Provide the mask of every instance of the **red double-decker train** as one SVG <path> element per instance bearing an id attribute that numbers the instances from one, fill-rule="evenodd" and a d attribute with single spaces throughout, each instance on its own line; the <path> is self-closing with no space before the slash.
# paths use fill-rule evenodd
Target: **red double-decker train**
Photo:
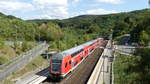
<path id="1" fill-rule="evenodd" d="M 62 78 L 66 76 L 69 72 L 73 71 L 85 58 L 89 55 L 100 45 L 104 42 L 104 39 L 102 38 L 98 38 L 98 39 L 90 41 L 81 45 L 75 47 L 64 51 L 53 56 L 52 57 L 50 60 L 50 71 L 49 76 L 52 77 L 62 77 Z"/>

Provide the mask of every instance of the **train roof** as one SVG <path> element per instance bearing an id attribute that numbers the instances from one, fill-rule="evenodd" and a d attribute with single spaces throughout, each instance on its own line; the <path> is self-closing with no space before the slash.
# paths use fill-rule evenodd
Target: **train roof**
<path id="1" fill-rule="evenodd" d="M 92 40 L 90 41 L 75 47 L 69 49 L 54 55 L 53 57 L 52 55 L 52 59 L 56 59 L 61 60 L 66 56 L 71 55 L 73 53 L 77 52 L 79 50 L 84 48 L 84 47 L 89 45 L 96 41 L 96 40 L 101 39 L 103 38 L 97 38 L 99 39 Z"/>

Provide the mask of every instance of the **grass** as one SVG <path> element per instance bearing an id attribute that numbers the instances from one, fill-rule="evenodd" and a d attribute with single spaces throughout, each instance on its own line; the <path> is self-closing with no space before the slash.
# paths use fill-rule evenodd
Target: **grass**
<path id="1" fill-rule="evenodd" d="M 9 60 L 5 57 L 1 56 L 0 56 L 0 65 L 3 64 Z"/>
<path id="2" fill-rule="evenodd" d="M 140 63 L 140 59 L 139 57 L 131 56 L 126 55 L 118 53 L 115 53 L 117 56 L 114 63 L 114 68 L 113 66 L 114 70 L 114 84 L 139 84 L 135 81 L 140 77 L 139 73 L 138 73 L 136 68 L 137 68 L 139 61 Z"/>
<path id="3" fill-rule="evenodd" d="M 14 73 L 10 76 L 4 80 L 3 79 L 2 84 L 13 84 L 16 83 L 12 80 L 14 80 L 28 72 L 35 71 L 35 70 L 47 67 L 49 65 L 48 61 L 41 56 L 38 56 L 38 57 L 34 59 L 22 69 L 19 71 L 15 73 Z M 1 84 L 1 83 L 0 82 L 0 84 Z"/>
<path id="4" fill-rule="evenodd" d="M 4 45 L 3 48 L 0 49 L 0 64 L 6 63 L 7 62 L 13 58 L 17 56 L 17 55 L 14 49 L 11 47 L 7 45 Z"/>

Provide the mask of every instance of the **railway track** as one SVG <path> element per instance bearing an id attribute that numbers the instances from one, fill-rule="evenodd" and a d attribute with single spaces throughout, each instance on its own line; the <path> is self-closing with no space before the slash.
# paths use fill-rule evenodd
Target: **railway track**
<path id="1" fill-rule="evenodd" d="M 99 48 L 96 48 L 94 52 L 90 54 L 91 55 L 86 58 L 85 59 L 77 68 L 73 71 L 65 78 L 59 82 L 56 82 L 49 79 L 47 79 L 41 84 L 86 84 L 95 66 L 98 60 L 98 59 L 101 55 L 103 50 Z"/>

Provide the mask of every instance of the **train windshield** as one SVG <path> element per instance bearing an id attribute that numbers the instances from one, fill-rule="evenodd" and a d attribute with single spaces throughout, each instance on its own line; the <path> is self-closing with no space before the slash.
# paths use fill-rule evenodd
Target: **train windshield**
<path id="1" fill-rule="evenodd" d="M 61 68 L 61 60 L 52 60 L 52 71 L 56 72 L 60 72 Z"/>

